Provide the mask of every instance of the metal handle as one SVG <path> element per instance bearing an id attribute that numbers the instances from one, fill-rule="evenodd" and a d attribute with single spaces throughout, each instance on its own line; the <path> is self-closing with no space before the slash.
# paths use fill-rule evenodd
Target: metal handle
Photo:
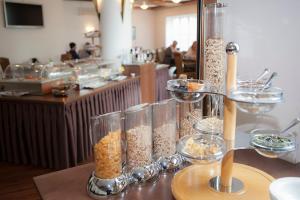
<path id="1" fill-rule="evenodd" d="M 295 118 L 285 129 L 284 129 L 280 131 L 280 134 L 284 134 L 285 133 L 290 129 L 299 123 L 300 123 L 300 117 Z"/>
<path id="2" fill-rule="evenodd" d="M 266 82 L 261 90 L 263 91 L 264 90 L 268 88 L 269 86 L 269 85 L 273 79 L 274 78 L 278 75 L 276 72 L 273 72 L 270 77 Z"/>
<path id="3" fill-rule="evenodd" d="M 263 72 L 261 73 L 263 74 L 261 74 L 257 77 L 256 82 L 260 81 L 260 80 L 268 74 L 270 73 L 270 69 L 266 68 L 265 68 Z"/>

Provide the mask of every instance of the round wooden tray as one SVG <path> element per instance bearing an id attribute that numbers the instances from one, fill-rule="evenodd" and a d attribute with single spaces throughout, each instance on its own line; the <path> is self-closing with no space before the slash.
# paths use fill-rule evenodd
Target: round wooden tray
<path id="1" fill-rule="evenodd" d="M 269 200 L 269 187 L 270 183 L 274 180 L 274 178 L 262 171 L 252 167 L 245 165 L 234 163 L 233 168 L 233 177 L 238 179 L 242 181 L 244 185 L 244 189 L 237 193 L 229 193 L 217 192 L 208 186 L 209 180 L 214 177 L 220 175 L 220 163 L 213 163 L 215 164 L 203 165 L 193 165 L 188 167 L 177 173 L 174 177 L 172 181 L 171 187 L 174 197 L 178 200 L 215 200 L 219 199 L 226 200 Z"/>

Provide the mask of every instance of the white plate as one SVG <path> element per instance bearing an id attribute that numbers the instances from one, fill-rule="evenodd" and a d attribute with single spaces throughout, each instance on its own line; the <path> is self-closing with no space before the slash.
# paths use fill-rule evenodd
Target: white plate
<path id="1" fill-rule="evenodd" d="M 296 177 L 285 177 L 287 178 L 282 178 L 278 179 L 271 183 L 269 190 L 271 200 L 299 200 L 300 198 L 300 178 Z"/>

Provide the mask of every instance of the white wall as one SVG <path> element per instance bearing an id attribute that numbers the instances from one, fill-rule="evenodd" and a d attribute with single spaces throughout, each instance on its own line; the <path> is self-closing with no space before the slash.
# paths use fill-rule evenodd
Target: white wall
<path id="1" fill-rule="evenodd" d="M 300 61 L 299 57 L 300 49 L 300 41 L 299 37 L 300 33 L 300 11 L 299 13 L 300 4 L 300 0 L 250 0 L 222 0 L 230 4 L 227 10 L 228 21 L 226 26 L 226 37 L 227 41 L 235 41 L 240 45 L 240 49 L 238 65 L 238 73 L 242 76 L 254 77 L 261 72 L 268 66 L 271 70 L 279 73 L 279 77 L 274 81 L 274 85 L 281 87 L 284 90 L 285 102 L 277 106 L 274 111 L 265 116 L 263 120 L 256 120 L 255 116 L 247 114 L 239 114 L 239 121 L 240 129 L 250 129 L 256 126 L 266 126 L 277 128 L 283 128 L 291 120 L 295 117 L 300 115 L 300 95 L 299 91 L 300 81 Z M 300 162 L 300 150 L 298 146 L 297 151 L 297 157 L 293 154 L 289 155 L 288 159 L 293 162 Z M 293 129 L 299 133 L 300 127 Z M 300 141 L 300 135 L 297 140 Z M 253 124 L 259 122 L 259 124 Z"/>
<path id="2" fill-rule="evenodd" d="M 145 49 L 152 49 L 156 48 L 155 43 L 155 31 L 156 27 L 155 12 L 154 10 L 149 10 L 133 9 L 132 21 L 132 25 L 136 27 L 136 38 L 133 42 L 133 46 L 140 46 L 144 48 Z"/>
<path id="3" fill-rule="evenodd" d="M 18 2 L 33 3 L 43 4 L 44 23 L 45 27 L 36 29 L 26 29 L 6 28 L 4 27 L 3 2 L 0 0 L 1 5 L 0 10 L 0 57 L 8 57 L 12 63 L 19 63 L 28 61 L 31 57 L 36 57 L 43 62 L 47 62 L 50 58 L 56 61 L 60 60 L 60 55 L 68 50 L 68 43 L 72 41 L 76 42 L 78 44 L 78 48 L 87 41 L 91 41 L 84 38 L 83 34 L 86 30 L 86 26 L 92 26 L 99 30 L 99 23 L 95 12 L 81 12 L 87 7 L 90 11 L 93 7 L 92 2 L 81 2 L 57 0 L 23 0 Z"/>
<path id="4" fill-rule="evenodd" d="M 192 4 L 186 4 L 182 6 L 178 7 L 168 8 L 161 8 L 149 10 L 133 9 L 133 24 L 136 28 L 136 37 L 137 37 L 135 41 L 133 41 L 133 46 L 141 46 L 147 49 L 151 49 L 163 47 L 165 46 L 165 25 L 167 16 L 172 16 L 190 14 L 197 14 L 197 3 Z"/>

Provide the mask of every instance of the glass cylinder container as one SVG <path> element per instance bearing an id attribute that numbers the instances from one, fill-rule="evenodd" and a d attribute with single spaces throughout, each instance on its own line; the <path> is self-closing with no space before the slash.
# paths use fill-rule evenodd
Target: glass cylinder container
<path id="1" fill-rule="evenodd" d="M 205 21 L 204 24 L 204 36 L 205 40 L 204 55 L 205 62 L 204 63 L 204 77 L 211 85 L 217 92 L 223 92 L 225 87 L 225 71 L 226 57 L 224 35 L 223 31 L 224 21 L 224 11 L 225 5 L 221 3 L 213 3 L 211 4 L 207 4 L 204 10 Z"/>
<path id="2" fill-rule="evenodd" d="M 133 170 L 134 168 L 143 167 L 152 163 L 152 112 L 150 104 L 142 104 L 128 108 L 125 112 L 125 122 L 127 151 L 126 156 L 126 167 L 129 172 Z"/>
<path id="3" fill-rule="evenodd" d="M 212 3 L 206 5 L 204 9 L 204 78 L 210 85 L 213 91 L 220 93 L 224 93 L 225 89 L 226 63 L 226 54 L 225 50 L 226 44 L 224 38 L 224 31 L 225 11 L 226 5 L 222 3 Z M 211 95 L 209 99 L 207 100 L 209 105 L 207 115 L 223 115 L 223 97 L 216 95 Z"/>
<path id="4" fill-rule="evenodd" d="M 120 176 L 122 173 L 122 148 L 121 125 L 121 111 L 117 112 L 109 113 L 91 118 L 91 131 L 93 144 L 95 164 L 95 174 L 97 178 L 104 179 L 113 179 Z"/>
<path id="5" fill-rule="evenodd" d="M 202 102 L 189 103 L 183 102 L 179 102 L 181 103 L 178 103 L 179 110 L 178 114 L 180 115 L 178 116 L 179 122 L 179 138 L 181 138 L 184 136 L 197 134 L 198 132 L 194 129 L 194 125 L 202 119 Z"/>
<path id="6" fill-rule="evenodd" d="M 152 103 L 153 115 L 153 151 L 155 159 L 159 159 L 161 157 L 168 157 L 174 155 L 176 152 L 176 101 L 173 99 L 169 99 L 153 104 Z"/>

